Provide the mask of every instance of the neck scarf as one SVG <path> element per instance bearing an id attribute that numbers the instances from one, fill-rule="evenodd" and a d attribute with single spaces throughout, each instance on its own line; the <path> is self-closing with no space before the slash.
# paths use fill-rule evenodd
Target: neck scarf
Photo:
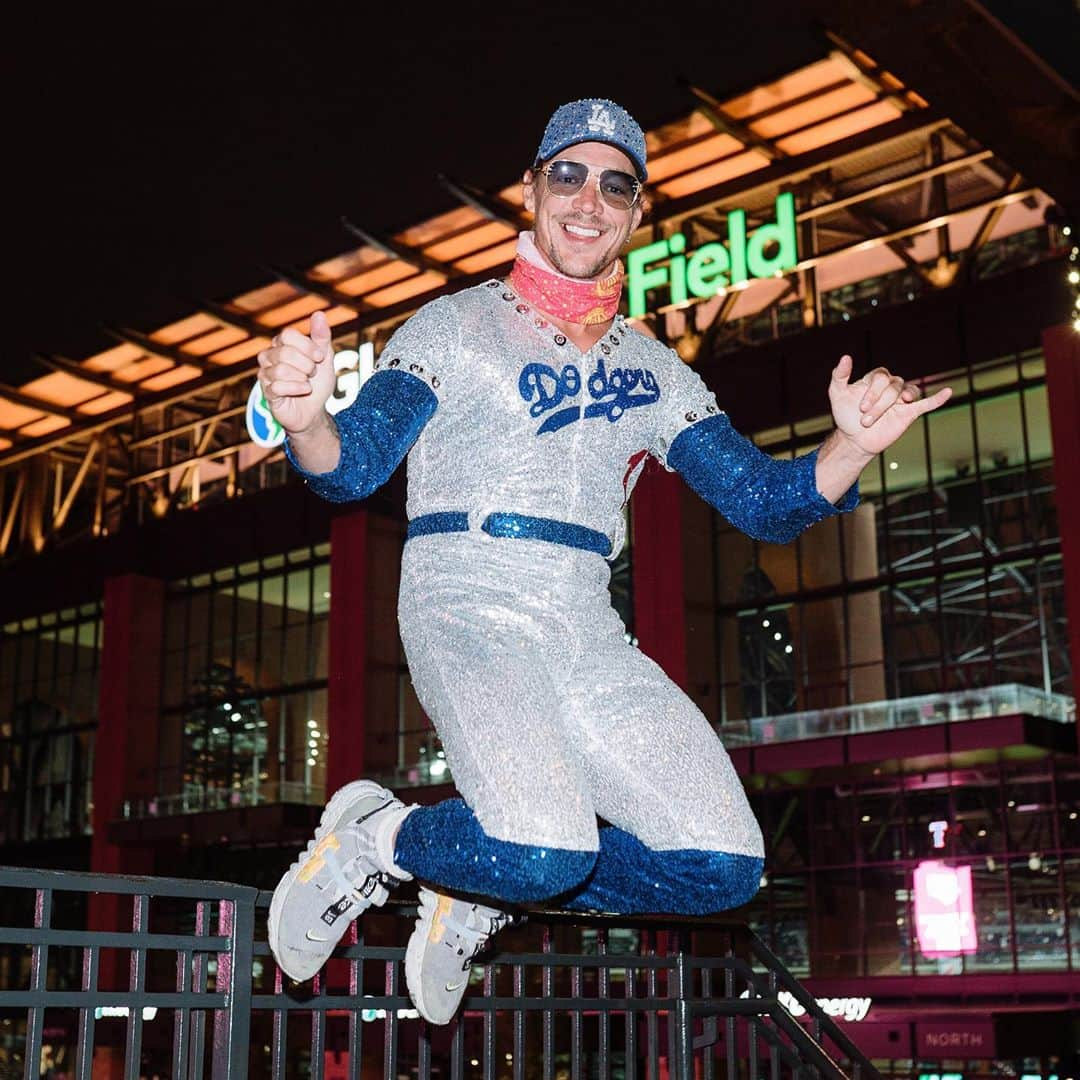
<path id="1" fill-rule="evenodd" d="M 621 261 L 616 260 L 614 272 L 605 279 L 574 279 L 551 268 L 536 245 L 531 230 L 519 234 L 515 263 L 509 277 L 509 284 L 517 294 L 544 312 L 559 319 L 582 325 L 604 324 L 614 318 L 618 308 L 624 277 Z"/>

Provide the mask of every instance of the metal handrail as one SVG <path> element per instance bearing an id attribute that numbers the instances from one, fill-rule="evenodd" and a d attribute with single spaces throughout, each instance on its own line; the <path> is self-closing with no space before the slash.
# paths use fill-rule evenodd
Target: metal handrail
<path id="1" fill-rule="evenodd" d="M 273 962 L 265 936 L 266 891 L 224 882 L 0 868 L 0 902 L 4 911 L 17 909 L 20 894 L 28 925 L 0 926 L 0 971 L 19 973 L 16 958 L 31 952 L 24 985 L 0 987 L 0 1008 L 9 1016 L 20 1010 L 24 1078 L 38 1077 L 46 1044 L 45 1011 L 77 1010 L 71 1076 L 90 1080 L 97 1052 L 123 1053 L 125 1077 L 138 1077 L 143 1052 L 167 1056 L 173 1077 L 233 1080 L 249 1076 L 288 1077 L 304 1060 L 313 1080 L 327 1077 L 327 1061 L 340 1050 L 348 1077 L 359 1080 L 362 1063 L 379 1062 L 386 1076 L 407 1065 L 421 1078 L 473 1076 L 471 1061 L 488 1078 L 510 1062 L 515 1079 L 524 1077 L 526 1064 L 540 1064 L 542 1077 L 553 1078 L 561 1054 L 572 1077 L 608 1076 L 620 1060 L 626 1076 L 658 1076 L 665 1061 L 672 1078 L 712 1080 L 726 1064 L 727 1077 L 812 1077 L 881 1080 L 870 1061 L 744 923 L 731 919 L 589 915 L 531 907 L 522 912 L 524 929 L 504 931 L 498 943 L 506 948 L 483 959 L 481 983 L 468 994 L 458 1018 L 447 1028 L 433 1028 L 417 1018 L 403 985 L 404 939 L 416 905 L 394 899 L 352 925 L 328 965 L 310 984 L 290 984 Z M 595 937 L 595 949 L 565 950 L 565 941 L 575 928 Z M 108 913 L 107 901 L 130 900 L 130 929 Z M 794 996 L 811 1020 L 809 1030 L 783 1005 L 782 990 Z M 71 896 L 89 904 L 80 929 L 71 927 Z M 172 1015 L 171 1041 L 164 1043 L 161 1027 L 148 1028 L 162 1011 Z M 81 949 L 81 968 L 65 971 L 63 959 Z M 108 1022 L 116 1012 L 125 1021 L 122 1041 Z M 131 957 L 125 969 L 105 961 L 121 952 Z M 521 938 L 539 930 L 539 947 L 531 950 Z M 618 942 L 633 934 L 634 951 L 618 951 Z M 172 970 L 170 991 L 160 986 L 164 969 Z"/>
<path id="2" fill-rule="evenodd" d="M 1020 714 L 1041 717 L 1064 724 L 1074 724 L 1076 719 L 1076 703 L 1072 697 L 1020 684 L 1003 684 L 993 686 L 860 703 L 838 707 L 729 721 L 719 727 L 726 746 L 752 746 L 839 735 L 957 722 L 988 717 Z"/>

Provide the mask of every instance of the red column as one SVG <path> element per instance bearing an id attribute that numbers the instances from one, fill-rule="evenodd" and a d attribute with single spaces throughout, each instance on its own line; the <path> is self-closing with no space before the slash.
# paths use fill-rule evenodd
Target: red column
<path id="1" fill-rule="evenodd" d="M 368 515 L 362 509 L 334 516 L 331 528 L 329 643 L 328 666 L 328 716 L 329 758 L 327 766 L 327 797 L 345 784 L 362 776 L 364 768 L 365 704 L 366 688 L 369 530 Z"/>
<path id="2" fill-rule="evenodd" d="M 638 482 L 631 502 L 632 518 L 632 574 L 635 635 L 642 650 L 659 664 L 674 682 L 685 689 L 687 682 L 686 636 L 684 604 L 681 501 L 683 482 L 677 474 L 668 472 L 650 460 Z"/>
<path id="3" fill-rule="evenodd" d="M 106 579 L 104 592 L 103 639 L 93 781 L 93 826 L 90 867 L 93 872 L 116 874 L 151 874 L 155 868 L 152 848 L 115 843 L 109 836 L 109 824 L 122 817 L 124 799 L 147 798 L 155 793 L 157 777 L 161 657 L 165 589 L 161 580 L 130 574 Z M 112 930 L 131 927 L 131 901 L 112 895 L 93 894 L 89 900 L 88 924 L 91 929 Z M 100 958 L 99 985 L 103 990 L 125 987 L 127 976 L 120 950 L 109 950 Z M 95 1055 L 94 1074 L 111 1077 L 123 1075 L 107 1051 Z"/>
<path id="4" fill-rule="evenodd" d="M 156 791 L 160 694 L 161 654 L 165 589 L 162 581 L 134 574 L 108 578 L 104 589 L 103 644 L 100 671 L 98 730 L 96 735 L 93 783 L 93 830 L 90 870 L 111 873 L 144 873 L 152 868 L 151 850 L 121 846 L 109 841 L 108 824 L 121 817 L 124 799 L 150 797 Z"/>
<path id="5" fill-rule="evenodd" d="M 1042 345 L 1045 358 L 1059 530 L 1063 555 L 1066 610 L 1069 627 L 1070 651 L 1074 681 L 1080 669 L 1080 470 L 1076 467 L 1080 459 L 1080 336 L 1068 323 L 1045 330 L 1042 335 Z"/>

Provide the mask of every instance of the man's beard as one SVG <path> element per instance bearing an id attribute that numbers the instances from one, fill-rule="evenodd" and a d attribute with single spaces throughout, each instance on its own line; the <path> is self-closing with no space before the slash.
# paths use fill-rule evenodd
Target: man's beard
<path id="1" fill-rule="evenodd" d="M 567 276 L 584 280 L 591 280 L 600 278 L 602 274 L 614 261 L 617 256 L 617 251 L 612 251 L 597 257 L 598 261 L 585 272 L 574 270 L 568 267 L 560 256 L 557 248 L 552 244 L 552 251 L 546 255 L 556 270 Z"/>

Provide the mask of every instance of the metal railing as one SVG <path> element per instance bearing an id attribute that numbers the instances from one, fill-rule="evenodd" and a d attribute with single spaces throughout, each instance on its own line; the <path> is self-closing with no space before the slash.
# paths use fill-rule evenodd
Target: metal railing
<path id="1" fill-rule="evenodd" d="M 189 784 L 181 793 L 159 794 L 147 799 L 125 800 L 122 807 L 122 816 L 126 819 L 163 817 L 224 810 L 275 803 L 285 803 L 322 806 L 325 802 L 325 786 L 309 784 L 302 781 L 262 781 L 257 787 L 249 785 L 242 788 Z"/>
<path id="2" fill-rule="evenodd" d="M 456 1020 L 445 1027 L 432 1027 L 417 1017 L 403 984 L 404 948 L 415 906 L 398 902 L 370 911 L 354 925 L 321 974 L 310 983 L 289 985 L 273 962 L 265 937 L 266 892 L 225 883 L 0 868 L 0 1076 L 57 1076 L 237 1080 L 244 1077 L 350 1080 L 407 1075 L 423 1080 L 631 1078 L 694 1080 L 820 1077 L 880 1080 L 876 1071 L 843 1031 L 746 926 L 737 922 L 596 916 L 533 910 L 496 940 L 500 950 L 473 968 L 474 983 Z"/>
<path id="3" fill-rule="evenodd" d="M 1023 714 L 1071 724 L 1076 721 L 1076 704 L 1071 697 L 1019 684 L 1006 684 L 987 687 L 857 704 L 827 709 L 731 721 L 720 726 L 721 737 L 727 747 L 767 744 L 836 735 L 957 722 L 986 717 Z"/>

